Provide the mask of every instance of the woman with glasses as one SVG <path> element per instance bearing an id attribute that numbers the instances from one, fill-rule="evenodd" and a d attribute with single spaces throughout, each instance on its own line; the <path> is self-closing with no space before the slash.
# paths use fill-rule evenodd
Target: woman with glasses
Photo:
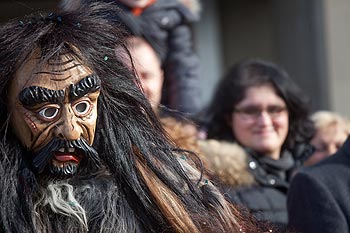
<path id="1" fill-rule="evenodd" d="M 246 60 L 233 66 L 219 84 L 206 114 L 206 123 L 208 140 L 200 142 L 203 151 L 211 162 L 212 172 L 218 177 L 224 191 L 233 202 L 249 210 L 259 221 L 273 223 L 278 227 L 285 228 L 287 221 L 286 196 L 291 176 L 295 170 L 312 151 L 308 143 L 313 134 L 313 127 L 309 117 L 308 100 L 298 87 L 289 79 L 288 74 L 274 64 L 261 60 Z"/>

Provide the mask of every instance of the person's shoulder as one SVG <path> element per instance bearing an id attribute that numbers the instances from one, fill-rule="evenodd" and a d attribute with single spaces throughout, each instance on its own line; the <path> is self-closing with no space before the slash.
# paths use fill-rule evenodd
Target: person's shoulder
<path id="1" fill-rule="evenodd" d="M 334 155 L 310 167 L 306 167 L 299 170 L 295 175 L 292 180 L 292 184 L 307 185 L 313 183 L 320 185 L 325 185 L 328 187 L 332 187 L 337 190 L 342 184 L 340 183 L 346 183 L 350 177 L 350 157 L 348 154 L 344 154 L 341 150 Z M 339 177 L 343 177 L 342 179 L 338 179 Z"/>
<path id="2" fill-rule="evenodd" d="M 328 174 L 332 174 L 335 170 L 335 167 L 341 165 L 336 158 L 329 158 L 314 165 L 309 167 L 304 167 L 298 170 L 298 171 L 295 176 L 297 177 L 300 176 L 315 177 L 313 176 L 320 177 L 325 177 L 330 175 Z M 292 178 L 295 179 L 295 178 L 296 177 Z M 328 171 L 330 172 L 325 172 Z"/>
<path id="3" fill-rule="evenodd" d="M 305 171 L 313 173 L 313 172 L 317 172 L 319 170 L 324 169 L 328 167 L 331 167 L 336 166 L 342 163 L 343 155 L 339 154 L 341 153 L 337 153 L 332 156 L 327 158 L 312 166 L 306 168 Z"/>
<path id="4" fill-rule="evenodd" d="M 346 168 L 350 168 L 350 153 L 349 149 L 350 144 L 348 139 L 341 148 L 333 155 L 312 166 L 302 169 L 301 171 L 305 172 L 310 174 L 317 173 L 322 170 L 322 171 L 327 170 L 333 170 L 338 168 L 340 169 L 346 167 Z"/>

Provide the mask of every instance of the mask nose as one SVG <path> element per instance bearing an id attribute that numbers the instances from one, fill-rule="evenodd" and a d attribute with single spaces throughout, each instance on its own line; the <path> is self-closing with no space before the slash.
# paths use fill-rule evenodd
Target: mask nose
<path id="1" fill-rule="evenodd" d="M 61 121 L 56 125 L 55 136 L 62 139 L 70 141 L 76 140 L 80 138 L 82 134 L 82 128 L 78 121 L 78 119 L 71 108 L 67 108 L 63 113 L 62 111 Z"/>

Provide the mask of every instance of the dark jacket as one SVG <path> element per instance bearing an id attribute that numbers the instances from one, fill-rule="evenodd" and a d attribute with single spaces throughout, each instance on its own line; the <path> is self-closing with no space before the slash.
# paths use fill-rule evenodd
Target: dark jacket
<path id="1" fill-rule="evenodd" d="M 150 43 L 157 53 L 162 63 L 165 79 L 163 87 L 163 91 L 162 104 L 172 109 L 187 113 L 193 114 L 198 113 L 202 106 L 201 99 L 199 73 L 199 60 L 193 49 L 192 34 L 190 24 L 198 20 L 198 16 L 191 11 L 177 0 L 158 0 L 154 3 L 142 11 L 141 15 L 137 16 L 133 15 L 130 9 L 118 1 L 114 0 L 103 0 L 109 2 L 114 2 L 123 10 L 111 18 L 117 21 L 121 21 L 132 34 L 143 37 Z M 97 0 L 85 0 L 89 3 Z"/>
<path id="2" fill-rule="evenodd" d="M 350 232 L 350 156 L 349 147 L 349 137 L 340 150 L 336 154 L 317 164 L 312 167 L 306 168 L 296 174 L 291 185 L 288 195 L 288 210 L 290 222 L 289 223 L 290 227 L 298 232 L 315 233 L 331 233 L 340 232 L 338 233 Z"/>
<path id="3" fill-rule="evenodd" d="M 283 231 L 288 223 L 287 208 L 287 191 L 289 187 L 289 181 L 296 164 L 294 156 L 288 152 L 283 153 L 280 160 L 275 160 L 260 156 L 248 150 L 244 149 L 235 143 L 213 140 L 200 141 L 200 148 L 210 164 L 210 168 L 213 173 L 214 177 L 218 177 L 220 183 L 223 190 L 232 202 L 246 208 L 261 222 L 267 222 L 271 223 Z"/>

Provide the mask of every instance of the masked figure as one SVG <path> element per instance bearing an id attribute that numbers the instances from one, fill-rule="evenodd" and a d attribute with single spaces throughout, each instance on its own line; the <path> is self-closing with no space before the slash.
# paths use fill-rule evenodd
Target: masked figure
<path id="1" fill-rule="evenodd" d="M 117 10 L 108 4 L 96 3 L 79 8 L 75 11 L 33 15 L 25 18 L 8 22 L 0 27 L 0 57 L 1 61 L 0 76 L 0 187 L 2 191 L 0 195 L 1 232 L 140 232 L 222 232 L 257 231 L 252 222 L 245 220 L 235 208 L 226 202 L 221 193 L 203 176 L 196 163 L 191 161 L 184 151 L 176 148 L 167 140 L 150 104 L 140 89 L 139 81 L 115 52 L 115 45 L 124 46 L 125 32 L 105 19 L 105 15 Z"/>
<path id="2" fill-rule="evenodd" d="M 81 162 L 93 161 L 98 163 L 97 153 L 91 146 L 93 142 L 95 133 L 97 114 L 97 102 L 100 91 L 100 79 L 90 70 L 71 57 L 63 55 L 49 62 L 46 66 L 36 70 L 40 53 L 39 48 L 18 68 L 10 85 L 9 92 L 9 110 L 11 114 L 11 125 L 15 134 L 28 152 L 28 159 L 33 170 L 39 174 L 43 173 L 49 178 L 66 178 L 72 176 L 76 173 Z"/>

